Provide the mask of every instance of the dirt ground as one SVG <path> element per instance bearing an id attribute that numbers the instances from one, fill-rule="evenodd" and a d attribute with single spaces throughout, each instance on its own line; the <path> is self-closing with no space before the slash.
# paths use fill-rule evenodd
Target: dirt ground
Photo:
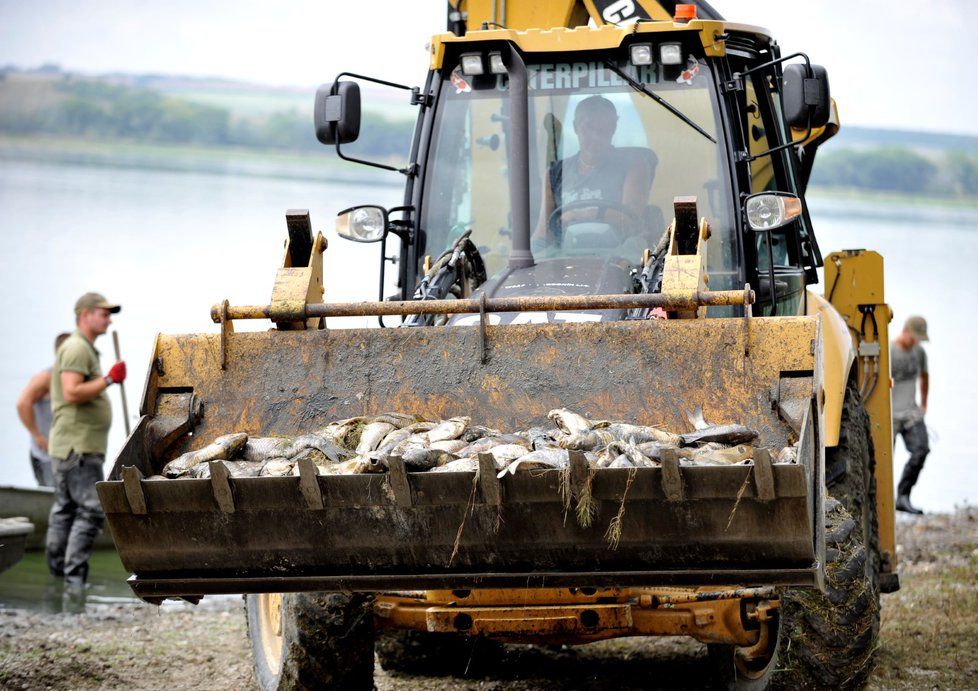
<path id="1" fill-rule="evenodd" d="M 44 614 L 18 610 L 0 610 L 0 689 L 256 689 L 240 599 L 204 600 L 197 608 L 173 603 L 160 608 L 127 604 L 102 605 L 83 614 Z M 877 664 L 870 689 L 951 689 L 978 688 L 978 508 L 970 507 L 948 514 L 899 519 L 898 536 L 902 590 L 884 597 Z M 376 684 L 379 691 L 415 689 L 456 689 L 473 690 L 631 688 L 705 688 L 710 681 L 702 645 L 680 639 L 628 639 L 599 643 L 572 649 L 512 647 L 490 678 L 448 679 L 389 674 L 377 667 Z"/>

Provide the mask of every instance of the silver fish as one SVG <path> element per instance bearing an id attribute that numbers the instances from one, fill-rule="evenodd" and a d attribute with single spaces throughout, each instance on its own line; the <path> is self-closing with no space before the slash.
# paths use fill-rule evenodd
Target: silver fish
<path id="1" fill-rule="evenodd" d="M 317 434 L 307 434 L 296 438 L 283 455 L 289 457 L 293 457 L 307 449 L 315 449 L 320 452 L 331 461 L 338 462 L 350 458 L 353 454 L 347 449 L 337 444 L 330 439 Z"/>
<path id="2" fill-rule="evenodd" d="M 377 473 L 385 471 L 384 466 L 373 462 L 368 458 L 358 457 L 338 464 L 333 464 L 327 467 L 320 467 L 321 474 L 356 474 Z"/>
<path id="3" fill-rule="evenodd" d="M 214 460 L 225 460 L 235 457 L 244 447 L 248 439 L 248 435 L 244 433 L 235 433 L 219 437 L 211 444 L 195 451 L 190 451 L 171 461 L 164 467 L 163 474 L 169 478 L 174 478 L 185 474 L 195 465 Z"/>
<path id="4" fill-rule="evenodd" d="M 498 462 L 503 462 L 507 463 L 527 455 L 528 451 L 527 447 L 517 444 L 504 444 L 491 448 L 488 452 Z"/>
<path id="5" fill-rule="evenodd" d="M 557 445 L 561 448 L 575 450 L 593 451 L 606 446 L 616 440 L 615 436 L 606 429 L 600 429 L 587 432 L 560 436 L 557 440 Z"/>
<path id="6" fill-rule="evenodd" d="M 275 476 L 277 477 L 290 475 L 296 464 L 293 460 L 285 458 L 272 458 L 265 462 L 259 473 L 262 476 Z"/>
<path id="7" fill-rule="evenodd" d="M 228 470 L 230 477 L 258 477 L 264 464 L 246 461 L 222 461 Z"/>
<path id="8" fill-rule="evenodd" d="M 389 412 L 378 415 L 374 418 L 373 422 L 384 422 L 390 424 L 398 430 L 421 421 L 420 417 L 397 412 Z"/>
<path id="9" fill-rule="evenodd" d="M 680 441 L 680 436 L 651 426 L 643 426 L 620 423 L 613 423 L 604 428 L 618 440 L 636 444 L 655 442 L 678 445 Z"/>
<path id="10" fill-rule="evenodd" d="M 472 443 L 482 438 L 499 436 L 501 432 L 495 429 L 480 425 L 473 425 L 469 424 L 459 438 L 469 443 Z"/>
<path id="11" fill-rule="evenodd" d="M 460 439 L 453 440 L 437 441 L 430 444 L 430 448 L 434 450 L 444 451 L 452 454 L 459 455 L 459 451 L 468 446 L 467 442 Z"/>
<path id="12" fill-rule="evenodd" d="M 407 449 L 402 456 L 404 463 L 408 470 L 417 472 L 431 469 L 431 468 L 443 465 L 451 461 L 457 460 L 459 457 L 447 452 L 429 448 L 418 448 L 417 447 Z"/>
<path id="13" fill-rule="evenodd" d="M 242 452 L 242 459 L 251 462 L 260 462 L 268 459 L 287 455 L 287 452 L 293 444 L 293 438 L 283 437 L 254 437 L 248 439 Z"/>
<path id="14" fill-rule="evenodd" d="M 479 462 L 477 458 L 466 457 L 451 461 L 444 465 L 433 468 L 429 471 L 433 473 L 448 472 L 477 472 L 479 467 Z"/>
<path id="15" fill-rule="evenodd" d="M 365 426 L 361 433 L 360 440 L 356 448 L 356 454 L 364 454 L 376 450 L 385 437 L 391 432 L 395 430 L 395 425 L 385 421 L 374 421 Z"/>
<path id="16" fill-rule="evenodd" d="M 681 435 L 682 444 L 688 446 L 699 443 L 710 442 L 717 442 L 736 445 L 751 442 L 759 436 L 757 432 L 742 425 L 736 424 L 712 425 L 705 428 Z"/>
<path id="17" fill-rule="evenodd" d="M 636 467 L 628 458 L 625 454 L 621 454 L 611 462 L 608 466 L 608 468 L 632 468 Z"/>
<path id="18" fill-rule="evenodd" d="M 467 416 L 460 416 L 451 418 L 443 421 L 427 433 L 429 442 L 435 442 L 456 439 L 462 434 L 472 419 Z"/>
<path id="19" fill-rule="evenodd" d="M 567 452 L 560 449 L 547 448 L 533 451 L 512 462 L 497 475 L 501 478 L 507 473 L 515 475 L 518 470 L 559 469 L 566 467 L 569 463 Z"/>
<path id="20" fill-rule="evenodd" d="M 793 445 L 782 448 L 778 453 L 775 462 L 781 464 L 797 463 L 798 451 L 797 445 Z"/>
<path id="21" fill-rule="evenodd" d="M 556 439 L 549 431 L 539 427 L 533 427 L 526 432 L 529 439 L 532 450 L 552 446 L 556 444 Z"/>
<path id="22" fill-rule="evenodd" d="M 584 433 L 592 428 L 591 422 L 582 416 L 569 410 L 562 408 L 551 410 L 548 414 L 548 418 L 565 434 L 571 435 Z"/>
<path id="23" fill-rule="evenodd" d="M 694 452 L 692 460 L 696 462 L 710 462 L 714 464 L 732 464 L 739 463 L 748 459 L 753 458 L 754 448 L 750 446 L 740 445 L 735 447 L 719 449 L 706 448 L 698 449 Z"/>

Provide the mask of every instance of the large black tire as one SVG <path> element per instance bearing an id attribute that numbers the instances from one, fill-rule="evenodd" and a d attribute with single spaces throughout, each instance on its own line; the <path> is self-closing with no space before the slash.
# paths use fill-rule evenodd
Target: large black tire
<path id="1" fill-rule="evenodd" d="M 759 691 L 770 688 L 787 689 L 857 689 L 863 686 L 871 673 L 878 626 L 878 592 L 868 576 L 867 551 L 858 534 L 857 523 L 839 501 L 829 498 L 826 505 L 826 590 L 824 594 L 815 589 L 790 589 L 782 593 L 776 648 L 768 663 L 746 671 L 738 667 L 733 646 L 708 645 L 709 655 L 718 669 L 721 684 L 738 691 Z"/>
<path id="2" fill-rule="evenodd" d="M 870 419 L 854 382 L 850 382 L 846 390 L 840 425 L 839 444 L 826 450 L 826 482 L 829 494 L 840 501 L 857 522 L 857 535 L 865 544 L 867 552 L 867 572 L 878 592 L 881 557 L 879 542 L 878 519 L 876 508 L 877 491 L 875 473 L 875 451 L 870 429 Z"/>
<path id="3" fill-rule="evenodd" d="M 378 633 L 375 644 L 378 661 L 384 670 L 431 676 L 481 676 L 490 671 L 495 663 L 504 655 L 504 646 L 500 643 L 481 637 L 471 637 L 447 633 L 433 633 L 410 630 L 389 630 Z"/>
<path id="4" fill-rule="evenodd" d="M 246 610 L 257 684 L 264 691 L 276 691 L 288 689 L 334 689 L 372 690 L 374 662 L 373 597 L 363 594 L 317 593 L 296 593 L 281 595 L 280 629 L 270 630 L 275 624 L 275 618 L 268 616 L 269 596 L 251 595 L 246 596 Z"/>

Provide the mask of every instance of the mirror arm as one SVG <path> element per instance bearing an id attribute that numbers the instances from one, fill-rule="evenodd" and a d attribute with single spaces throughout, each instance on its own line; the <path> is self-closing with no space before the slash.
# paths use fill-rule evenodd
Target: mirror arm
<path id="1" fill-rule="evenodd" d="M 428 103 L 426 99 L 417 87 L 411 87 L 397 83 L 379 79 L 356 73 L 342 72 L 335 77 L 331 93 L 335 94 L 341 77 L 345 76 L 411 92 L 411 104 L 424 106 Z M 411 163 L 402 168 L 374 162 L 345 155 L 341 150 L 339 138 L 337 138 L 335 146 L 338 157 L 343 160 L 395 172 L 399 172 L 409 177 L 415 176 L 418 171 L 417 163 Z"/>

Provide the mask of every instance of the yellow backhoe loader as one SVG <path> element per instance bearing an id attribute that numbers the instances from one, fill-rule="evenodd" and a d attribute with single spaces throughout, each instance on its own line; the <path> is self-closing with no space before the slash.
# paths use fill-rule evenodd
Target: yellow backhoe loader
<path id="1" fill-rule="evenodd" d="M 581 644 L 614 637 L 684 635 L 705 643 L 720 679 L 732 688 L 858 687 L 869 675 L 879 627 L 879 594 L 898 588 L 894 544 L 888 350 L 882 260 L 874 251 L 841 251 L 822 258 L 803 196 L 817 148 L 839 128 L 825 70 L 800 53 L 785 55 L 765 29 L 725 21 L 706 2 L 684 5 L 646 0 L 452 0 L 447 31 L 430 39 L 430 70 L 421 89 L 344 72 L 315 95 L 316 136 L 345 159 L 390 169 L 405 176 L 404 205 L 393 209 L 362 205 L 339 214 L 337 232 L 352 241 L 396 243 L 398 295 L 374 303 L 324 303 L 323 240 L 304 211 L 289 211 L 286 252 L 268 305 L 216 304 L 210 315 L 220 333 L 158 336 L 143 395 L 141 417 L 99 493 L 135 593 L 150 602 L 244 592 L 257 677 L 263 689 L 300 687 L 371 688 L 375 650 L 382 666 L 431 674 L 459 671 L 506 642 Z M 593 468 L 579 452 L 568 452 L 566 469 L 498 475 L 490 457 L 481 456 L 474 472 L 412 472 L 395 456 L 379 474 L 322 475 L 310 461 L 283 477 L 236 477 L 218 460 L 201 479 L 157 480 L 165 463 L 226 433 L 291 437 L 340 419 L 399 411 L 435 420 L 469 415 L 473 422 L 506 431 L 540 425 L 559 407 L 589 416 L 689 432 L 693 410 L 712 422 L 745 424 L 759 433 L 750 462 L 699 466 L 665 451 L 653 467 Z M 358 159 L 349 146 L 360 132 L 360 83 L 380 82 L 418 107 L 408 163 Z M 325 318 L 375 315 L 398 328 L 326 329 Z M 235 321 L 269 320 L 268 332 L 235 332 Z M 824 292 L 813 290 L 824 263 Z"/>

